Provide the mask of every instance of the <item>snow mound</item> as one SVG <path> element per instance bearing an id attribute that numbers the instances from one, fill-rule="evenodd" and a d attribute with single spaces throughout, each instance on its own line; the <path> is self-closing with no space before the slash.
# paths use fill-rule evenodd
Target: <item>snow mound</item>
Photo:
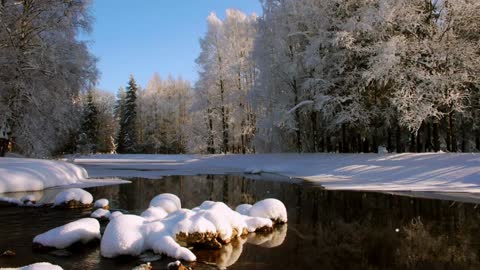
<path id="1" fill-rule="evenodd" d="M 119 211 L 115 211 L 110 214 L 109 219 L 111 220 L 115 218 L 123 215 L 123 213 Z"/>
<path id="2" fill-rule="evenodd" d="M 242 205 L 238 205 L 235 210 L 236 211 L 239 213 L 243 215 L 247 215 L 248 217 L 249 213 L 250 209 L 251 209 L 252 205 L 248 204 L 240 204 Z"/>
<path id="3" fill-rule="evenodd" d="M 148 209 L 141 213 L 141 216 L 145 218 L 145 220 L 149 222 L 159 220 L 161 220 L 167 216 L 168 214 L 163 208 L 159 207 L 149 207 Z"/>
<path id="4" fill-rule="evenodd" d="M 159 195 L 158 195 L 152 199 L 149 205 L 151 207 L 159 207 L 166 211 L 167 213 L 171 213 L 181 209 L 181 200 L 176 195 L 168 193 L 164 193 Z"/>
<path id="5" fill-rule="evenodd" d="M 91 217 L 97 219 L 101 219 L 106 218 L 104 219 L 109 219 L 111 215 L 110 211 L 102 208 L 97 208 L 91 215 Z"/>
<path id="6" fill-rule="evenodd" d="M 80 242 L 84 244 L 96 239 L 100 239 L 100 226 L 99 222 L 95 219 L 91 218 L 84 218 L 79 220 L 78 220 L 59 227 L 55 228 L 44 233 L 36 236 L 33 241 L 34 244 L 39 244 L 44 247 L 51 247 L 59 249 L 63 249 L 68 247 L 75 243 Z"/>
<path id="7" fill-rule="evenodd" d="M 22 267 L 16 268 L 2 268 L 0 269 L 9 270 L 62 270 L 64 269 L 57 265 L 53 265 L 49 263 L 43 262 L 39 263 L 37 263 Z"/>
<path id="8" fill-rule="evenodd" d="M 101 241 L 101 255 L 108 258 L 112 258 L 117 256 L 126 255 L 139 256 L 144 250 L 144 236 L 141 229 L 145 220 L 144 218 L 133 215 L 121 215 L 110 221 L 105 230 L 104 235 Z"/>
<path id="9" fill-rule="evenodd" d="M 93 201 L 93 196 L 88 192 L 82 189 L 78 188 L 71 188 L 73 189 L 68 189 L 59 193 L 55 198 L 54 202 L 54 206 L 58 206 L 64 204 L 68 204 L 68 202 L 72 201 L 79 202 L 85 205 L 91 204 Z"/>
<path id="10" fill-rule="evenodd" d="M 271 198 L 260 201 L 256 203 L 250 208 L 249 212 L 249 216 L 256 217 L 267 218 L 277 223 L 286 223 L 288 221 L 286 208 L 282 202 L 276 199 Z"/>
<path id="11" fill-rule="evenodd" d="M 137 256 L 148 250 L 175 258 L 190 261 L 196 261 L 196 256 L 187 247 L 199 245 L 221 248 L 224 244 L 230 243 L 233 238 L 267 228 L 273 230 L 273 219 L 286 222 L 286 209 L 280 201 L 272 199 L 266 200 L 261 204 L 252 206 L 252 210 L 256 206 L 258 214 L 265 217 L 250 216 L 244 215 L 234 211 L 224 203 L 220 202 L 205 201 L 199 206 L 192 209 L 179 209 L 170 213 L 170 207 L 180 208 L 181 203 L 177 196 L 170 194 L 160 194 L 153 199 L 150 207 L 139 216 L 133 215 L 119 215 L 112 218 L 116 212 L 111 215 L 111 221 L 107 226 L 101 242 L 101 252 L 102 256 L 109 258 L 125 255 Z M 266 207 L 276 207 L 268 213 Z M 281 205 L 285 211 L 283 214 Z"/>
<path id="12" fill-rule="evenodd" d="M 51 187 L 73 184 L 88 178 L 86 170 L 78 166 L 65 162 L 58 161 L 16 158 L 2 158 L 0 165 L 0 193 L 42 190 Z"/>
<path id="13" fill-rule="evenodd" d="M 100 200 L 96 200 L 94 204 L 94 208 L 108 208 L 109 204 L 109 201 L 106 199 L 98 199 Z"/>

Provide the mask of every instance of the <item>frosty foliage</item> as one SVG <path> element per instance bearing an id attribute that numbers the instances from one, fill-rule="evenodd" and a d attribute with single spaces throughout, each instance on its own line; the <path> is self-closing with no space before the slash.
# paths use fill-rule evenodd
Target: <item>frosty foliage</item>
<path id="1" fill-rule="evenodd" d="M 253 53 L 259 73 L 253 91 L 257 120 L 256 146 L 258 151 L 297 151 L 302 152 L 335 151 L 376 151 L 378 145 L 387 145 L 388 150 L 404 151 L 409 143 L 409 151 L 439 151 L 440 147 L 452 151 L 472 149 L 474 138 L 476 148 L 480 147 L 479 127 L 475 124 L 478 115 L 479 63 L 478 51 L 479 47 L 478 13 L 480 5 L 477 1 L 372 0 L 330 1 L 306 0 L 262 0 L 264 12 L 258 23 L 258 33 Z M 474 129 L 476 136 L 469 136 L 466 131 Z M 457 132 L 462 136 L 461 144 L 456 140 Z M 312 106 L 304 106 L 311 100 L 315 101 Z"/>
<path id="2" fill-rule="evenodd" d="M 44 157 L 61 150 L 80 124 L 79 92 L 88 88 L 97 79 L 96 60 L 88 51 L 86 42 L 77 39 L 79 32 L 90 30 L 90 19 L 89 12 L 90 0 L 71 1 L 55 0 L 35 1 L 29 0 L 22 1 L 6 0 L 0 2 L 0 116 L 6 116 L 8 124 L 12 132 L 11 137 L 15 138 L 17 151 L 27 155 Z"/>

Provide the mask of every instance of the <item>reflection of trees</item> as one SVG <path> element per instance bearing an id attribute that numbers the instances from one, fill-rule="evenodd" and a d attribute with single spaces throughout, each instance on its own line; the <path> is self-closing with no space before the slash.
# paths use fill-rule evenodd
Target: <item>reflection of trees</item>
<path id="1" fill-rule="evenodd" d="M 402 240 L 397 250 L 397 254 L 399 259 L 400 264 L 409 267 L 422 267 L 426 265 L 432 265 L 440 263 L 447 264 L 471 264 L 478 260 L 476 253 L 469 248 L 469 240 L 462 231 L 448 237 L 444 235 L 437 236 L 433 236 L 430 229 L 427 228 L 420 219 L 413 219 L 411 223 L 404 227 Z"/>
<path id="2" fill-rule="evenodd" d="M 94 189 L 94 198 L 114 196 L 118 201 L 120 208 L 145 210 L 151 198 L 158 194 L 168 192 L 176 194 L 181 198 L 183 207 L 191 208 L 198 205 L 205 200 L 222 201 L 232 207 L 242 203 L 252 203 L 265 198 L 274 197 L 284 202 L 289 216 L 288 233 L 285 238 L 285 243 L 272 252 L 261 247 L 249 245 L 243 247 L 242 260 L 261 261 L 283 269 L 394 269 L 412 268 L 441 269 L 445 266 L 455 269 L 461 269 L 471 265 L 478 266 L 479 244 L 473 239 L 479 239 L 480 209 L 471 204 L 415 198 L 368 192 L 329 191 L 305 184 L 251 180 L 238 176 L 196 176 L 190 177 L 177 176 L 154 180 L 143 180 L 120 186 L 110 194 L 101 190 L 111 187 L 102 187 Z M 413 227 L 411 220 L 421 216 L 422 226 Z M 248 241 L 261 241 L 266 235 L 252 240 L 250 235 Z M 287 262 L 287 258 L 298 258 L 296 262 Z M 227 246 L 221 254 L 229 254 Z M 394 232 L 396 228 L 400 229 L 399 233 Z M 232 248 L 232 252 L 240 249 Z"/>

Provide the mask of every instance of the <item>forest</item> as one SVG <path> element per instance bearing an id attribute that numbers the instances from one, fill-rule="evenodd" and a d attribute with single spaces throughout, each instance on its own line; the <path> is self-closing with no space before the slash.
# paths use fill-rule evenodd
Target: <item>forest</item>
<path id="1" fill-rule="evenodd" d="M 95 87 L 99 74 L 96 66 L 97 60 L 78 36 L 91 30 L 90 1 L 34 0 L 0 0 L 0 129 L 7 130 L 15 152 L 30 156 L 45 157 L 70 153 L 219 153 L 324 152 L 354 153 L 379 152 L 479 152 L 480 143 L 480 1 L 471 0 L 262 0 L 263 14 L 245 14 L 237 10 L 227 10 L 223 20 L 213 12 L 207 18 L 207 31 L 200 40 L 201 51 L 196 61 L 199 79 L 194 83 L 172 75 L 163 79 L 155 72 L 146 86 L 139 86 L 133 74 L 116 94 Z"/>

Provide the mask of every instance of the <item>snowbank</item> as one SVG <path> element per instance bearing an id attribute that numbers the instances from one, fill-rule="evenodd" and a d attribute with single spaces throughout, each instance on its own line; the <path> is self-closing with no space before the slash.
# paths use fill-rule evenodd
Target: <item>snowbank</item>
<path id="1" fill-rule="evenodd" d="M 62 205 L 67 204 L 72 201 L 82 203 L 80 204 L 87 205 L 91 205 L 93 201 L 93 196 L 88 192 L 82 189 L 78 188 L 71 188 L 73 189 L 68 189 L 59 193 L 55 198 L 54 202 L 54 206 L 58 206 Z"/>
<path id="2" fill-rule="evenodd" d="M 100 239 L 100 226 L 99 222 L 95 219 L 91 218 L 84 218 L 79 220 L 78 220 L 59 227 L 55 228 L 44 233 L 36 236 L 33 241 L 34 244 L 38 244 L 44 247 L 50 247 L 59 249 L 63 249 L 68 247 L 75 243 L 80 242 L 84 244 L 96 239 Z"/>
<path id="3" fill-rule="evenodd" d="M 85 165 L 91 175 L 96 177 L 131 176 L 150 178 L 158 178 L 162 176 L 175 175 L 217 174 L 246 173 L 270 173 L 293 178 L 299 178 L 318 183 L 328 189 L 386 191 L 426 191 L 449 192 L 469 192 L 480 193 L 480 154 L 422 153 L 423 154 L 406 153 L 402 154 L 268 154 L 246 155 L 105 155 L 98 155 L 76 158 L 75 163 Z"/>
<path id="4" fill-rule="evenodd" d="M 109 201 L 106 199 L 99 199 L 97 200 L 96 200 L 93 207 L 96 208 L 103 208 L 108 209 L 109 205 Z"/>
<path id="5" fill-rule="evenodd" d="M 37 263 L 22 267 L 16 268 L 0 268 L 0 269 L 9 270 L 62 270 L 64 269 L 57 265 L 53 265 L 49 263 L 43 262 L 39 263 Z"/>
<path id="6" fill-rule="evenodd" d="M 17 158 L 0 158 L 0 193 L 30 191 L 37 191 L 52 187 L 70 185 L 95 186 L 109 184 L 115 184 L 124 183 L 127 181 L 113 180 L 98 180 L 88 179 L 87 171 L 82 167 L 69 163 L 61 161 Z"/>
<path id="7" fill-rule="evenodd" d="M 196 261 L 196 256 L 187 247 L 198 245 L 204 245 L 219 248 L 228 243 L 234 238 L 265 228 L 273 228 L 273 220 L 279 220 L 283 218 L 283 212 L 279 215 L 266 218 L 262 217 L 246 216 L 234 211 L 222 202 L 205 201 L 199 206 L 191 210 L 187 209 L 179 209 L 169 214 L 163 206 L 181 205 L 180 199 L 172 194 L 162 194 L 155 197 L 152 201 L 155 206 L 151 206 L 141 216 L 131 215 L 121 215 L 112 219 L 106 228 L 101 243 L 101 253 L 103 257 L 111 258 L 123 255 L 137 256 L 148 249 L 160 254 L 165 254 L 171 257 L 188 261 Z M 285 208 L 281 202 L 271 199 L 259 202 L 259 215 L 267 216 L 271 213 L 267 210 L 268 206 L 274 206 L 278 208 L 280 203 Z M 277 213 L 278 209 L 272 212 Z"/>
<path id="8" fill-rule="evenodd" d="M 110 211 L 102 208 L 98 208 L 90 215 L 92 218 L 99 219 L 110 219 L 111 214 Z"/>

